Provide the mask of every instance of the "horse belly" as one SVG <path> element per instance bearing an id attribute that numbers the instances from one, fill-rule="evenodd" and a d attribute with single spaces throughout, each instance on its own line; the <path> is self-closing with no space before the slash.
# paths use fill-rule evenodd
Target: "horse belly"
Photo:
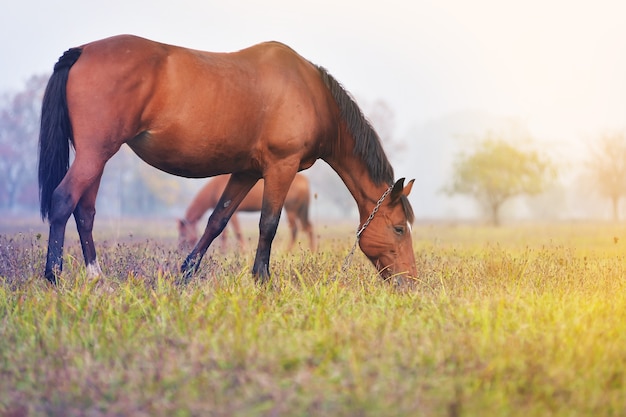
<path id="1" fill-rule="evenodd" d="M 146 131 L 127 142 L 129 146 L 142 160 L 160 170 L 178 176 L 190 178 L 204 178 L 222 174 L 253 169 L 253 158 L 250 152 L 250 147 L 246 146 L 242 147 L 238 141 L 228 140 L 190 139 L 184 136 L 177 139 L 167 135 L 162 135 Z"/>

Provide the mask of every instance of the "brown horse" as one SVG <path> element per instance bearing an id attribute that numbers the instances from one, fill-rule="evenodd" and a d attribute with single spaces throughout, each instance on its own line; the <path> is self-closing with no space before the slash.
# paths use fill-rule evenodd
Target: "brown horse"
<path id="1" fill-rule="evenodd" d="M 209 177 L 227 173 L 232 175 L 199 241 L 180 267 L 186 279 L 196 271 L 210 244 L 220 234 L 239 205 L 257 181 L 263 177 L 265 184 L 259 227 L 259 239 L 252 272 L 256 280 L 268 281 L 271 246 L 290 184 L 298 171 L 309 168 L 318 159 L 324 160 L 336 171 L 356 201 L 361 221 L 358 237 L 361 249 L 384 278 L 416 276 L 417 272 L 410 231 L 413 213 L 407 198 L 413 182 L 404 185 L 404 178 L 394 182 L 394 172 L 384 152 L 378 136 L 349 94 L 325 69 L 310 62 L 285 45 L 275 42 L 264 43 L 233 53 L 211 53 L 168 45 L 129 35 L 122 35 L 97 41 L 66 51 L 55 65 L 44 96 L 39 144 L 39 179 L 42 219 L 48 218 L 50 225 L 45 277 L 55 284 L 61 271 L 66 224 L 70 216 L 74 215 L 88 273 L 93 276 L 101 273 L 92 236 L 96 197 L 105 164 L 125 143 L 144 161 L 163 171 L 185 177 Z M 69 144 L 75 148 L 75 157 L 70 167 Z"/>
<path id="2" fill-rule="evenodd" d="M 179 244 L 180 249 L 192 249 L 198 240 L 197 229 L 197 222 L 208 210 L 215 208 L 229 180 L 230 175 L 221 175 L 213 178 L 206 183 L 196 195 L 188 207 L 184 218 L 178 220 Z M 288 250 L 292 249 L 296 241 L 299 222 L 309 237 L 311 251 L 315 251 L 316 247 L 312 225 L 309 220 L 310 187 L 308 179 L 303 174 L 296 174 L 287 194 L 284 205 L 291 233 L 291 238 Z M 254 212 L 261 211 L 263 198 L 263 180 L 261 179 L 252 188 L 237 208 L 237 212 Z M 230 220 L 240 247 L 244 247 L 244 241 L 236 214 L 233 214 Z M 226 229 L 222 232 L 223 242 L 226 242 Z"/>

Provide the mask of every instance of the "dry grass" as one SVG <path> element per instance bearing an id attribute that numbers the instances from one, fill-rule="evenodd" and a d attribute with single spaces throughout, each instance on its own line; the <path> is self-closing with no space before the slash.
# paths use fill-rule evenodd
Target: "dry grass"
<path id="1" fill-rule="evenodd" d="M 290 254 L 280 250 L 280 240 L 273 256 L 273 284 L 259 288 L 249 276 L 254 244 L 245 251 L 214 254 L 204 262 L 197 279 L 185 286 L 176 285 L 182 255 L 175 248 L 175 239 L 167 233 L 151 237 L 152 230 L 166 230 L 152 227 L 135 229 L 133 237 L 103 229 L 99 238 L 100 260 L 106 275 L 98 281 L 87 281 L 79 250 L 69 233 L 62 284 L 53 289 L 41 278 L 46 242 L 34 232 L 2 234 L 0 240 L 0 415 L 25 416 L 393 416 L 579 416 L 622 415 L 626 410 L 626 296 L 625 227 L 606 225 L 521 226 L 493 229 L 472 227 L 420 226 L 414 230 L 416 256 L 421 276 L 414 291 L 399 290 L 381 282 L 359 252 L 347 273 L 336 275 L 353 241 L 351 228 L 321 228 L 321 249 L 314 254 L 302 248 Z"/>

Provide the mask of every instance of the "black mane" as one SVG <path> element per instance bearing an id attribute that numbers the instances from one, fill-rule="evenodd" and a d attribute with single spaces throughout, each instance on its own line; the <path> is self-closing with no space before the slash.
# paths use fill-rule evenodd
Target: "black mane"
<path id="1" fill-rule="evenodd" d="M 389 186 L 394 184 L 394 171 L 383 149 L 379 136 L 364 115 L 352 97 L 335 78 L 330 75 L 326 69 L 316 65 L 325 84 L 330 91 L 341 112 L 341 117 L 346 122 L 347 127 L 355 142 L 354 154 L 360 156 L 366 165 L 372 181 L 377 184 L 383 183 Z M 402 196 L 401 202 L 408 220 L 411 224 L 414 219 L 413 210 L 407 198 Z"/>
<path id="2" fill-rule="evenodd" d="M 331 76 L 325 68 L 318 66 L 320 73 L 325 84 L 330 91 L 341 112 L 342 119 L 346 122 L 348 129 L 355 141 L 354 153 L 362 158 L 368 168 L 369 173 L 374 183 L 379 184 L 384 183 L 388 185 L 392 185 L 394 181 L 394 175 L 393 168 L 389 162 L 381 144 L 379 136 L 364 115 L 354 100 L 338 81 Z"/>

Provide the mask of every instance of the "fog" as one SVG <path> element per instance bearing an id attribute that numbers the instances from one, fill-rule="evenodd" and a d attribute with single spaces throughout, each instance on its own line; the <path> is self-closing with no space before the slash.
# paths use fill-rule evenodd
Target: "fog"
<path id="1" fill-rule="evenodd" d="M 454 153 L 472 141 L 464 140 L 512 120 L 522 124 L 538 146 L 569 167 L 577 165 L 586 152 L 587 144 L 605 130 L 626 129 L 626 24 L 626 2 L 601 0 L 592 2 L 556 0 L 499 1 L 495 0 L 371 1 L 310 1 L 294 2 L 282 0 L 217 2 L 213 1 L 129 1 L 87 2 L 64 0 L 55 2 L 28 0 L 3 4 L 0 16 L 0 91 L 19 90 L 31 75 L 50 72 L 59 55 L 68 48 L 111 35 L 130 33 L 164 42 L 205 50 L 232 51 L 266 40 L 281 40 L 310 60 L 327 68 L 352 94 L 366 102 L 384 100 L 394 111 L 393 139 L 406 143 L 406 151 L 389 154 L 399 177 L 418 178 L 411 199 L 419 218 L 474 216 L 475 208 L 468 200 L 447 198 L 438 192 L 448 173 Z M 576 181 L 567 177 L 567 167 L 564 182 Z M 577 217 L 574 209 L 568 216 Z"/>

